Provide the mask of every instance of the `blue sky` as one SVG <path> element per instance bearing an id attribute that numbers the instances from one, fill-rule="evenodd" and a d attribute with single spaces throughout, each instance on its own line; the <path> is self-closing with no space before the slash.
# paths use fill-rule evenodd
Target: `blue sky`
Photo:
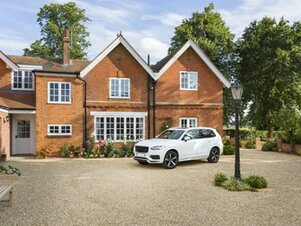
<path id="1" fill-rule="evenodd" d="M 117 32 L 122 31 L 125 37 L 140 54 L 144 58 L 150 53 L 152 62 L 155 62 L 166 55 L 175 27 L 180 24 L 183 18 L 189 18 L 194 11 L 200 11 L 211 2 L 214 2 L 216 10 L 220 13 L 233 33 L 239 38 L 244 28 L 252 21 L 267 15 L 278 19 L 282 16 L 291 21 L 300 20 L 301 4 L 301 0 L 218 0 L 214 1 L 210 0 L 117 0 L 75 0 L 78 6 L 86 10 L 86 15 L 93 20 L 87 24 L 90 35 L 89 39 L 93 45 L 89 48 L 88 58 L 93 58 L 109 44 L 116 36 Z M 62 3 L 70 2 L 63 0 L 0 0 L 0 49 L 7 54 L 23 54 L 23 48 L 28 47 L 31 43 L 40 38 L 40 29 L 36 21 L 36 15 L 41 7 L 45 4 L 53 2 Z"/>

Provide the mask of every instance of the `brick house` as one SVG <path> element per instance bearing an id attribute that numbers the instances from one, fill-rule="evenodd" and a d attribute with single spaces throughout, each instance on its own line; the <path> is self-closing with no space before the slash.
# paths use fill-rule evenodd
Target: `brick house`
<path id="1" fill-rule="evenodd" d="M 161 60 L 155 65 L 150 65 L 144 61 L 121 34 L 92 61 L 69 60 L 69 34 L 65 31 L 64 46 L 64 59 L 45 59 L 37 57 L 31 57 L 7 55 L 0 51 L 0 154 L 12 155 L 29 154 L 35 155 L 44 147 L 48 146 L 52 150 L 52 154 L 56 155 L 59 148 L 65 144 L 72 144 L 80 147 L 87 138 L 94 136 L 96 140 L 105 139 L 112 139 L 118 142 L 126 139 L 137 140 L 151 138 L 158 134 L 162 126 L 167 122 L 172 126 L 211 126 L 221 132 L 223 123 L 223 87 L 229 88 L 230 84 L 208 58 L 193 42 L 189 41 L 174 53 Z"/>

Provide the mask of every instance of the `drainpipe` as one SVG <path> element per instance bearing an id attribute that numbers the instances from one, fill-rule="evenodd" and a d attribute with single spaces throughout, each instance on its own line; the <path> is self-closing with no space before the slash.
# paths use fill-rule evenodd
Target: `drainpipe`
<path id="1" fill-rule="evenodd" d="M 156 82 L 157 81 L 153 80 L 153 138 L 157 137 L 156 136 L 156 119 L 155 121 L 156 117 L 156 99 L 155 101 L 156 93 Z"/>
<path id="2" fill-rule="evenodd" d="M 87 107 L 86 103 L 87 95 L 87 84 L 85 80 L 81 78 L 79 72 L 76 77 L 84 83 L 84 104 L 83 102 L 84 108 L 84 137 L 83 141 L 84 147 L 86 146 L 87 136 Z"/>
<path id="3" fill-rule="evenodd" d="M 150 114 L 151 110 L 150 99 L 151 95 L 150 94 L 150 80 L 151 82 L 150 77 L 148 74 L 147 90 L 148 96 L 147 104 L 148 116 L 148 139 L 150 139 L 151 132 L 150 131 L 151 122 L 150 121 Z M 148 66 L 150 66 L 150 56 L 149 54 L 147 60 Z"/>

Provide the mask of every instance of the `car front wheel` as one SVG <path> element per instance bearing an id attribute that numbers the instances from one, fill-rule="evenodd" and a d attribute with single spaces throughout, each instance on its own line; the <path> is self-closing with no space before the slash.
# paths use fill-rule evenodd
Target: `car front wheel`
<path id="1" fill-rule="evenodd" d="M 208 159 L 207 159 L 209 163 L 217 163 L 219 160 L 220 155 L 219 153 L 219 149 L 217 147 L 213 147 L 210 152 Z"/>
<path id="2" fill-rule="evenodd" d="M 165 156 L 164 159 L 163 166 L 168 169 L 172 169 L 176 167 L 178 162 L 178 156 L 176 152 L 174 151 L 168 151 Z"/>

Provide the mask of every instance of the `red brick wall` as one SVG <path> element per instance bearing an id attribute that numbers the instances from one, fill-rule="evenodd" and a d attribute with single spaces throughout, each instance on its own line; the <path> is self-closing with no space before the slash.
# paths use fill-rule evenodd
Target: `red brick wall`
<path id="1" fill-rule="evenodd" d="M 156 113 L 156 134 L 158 134 L 160 127 L 164 121 L 163 119 L 167 117 L 172 118 L 173 124 L 172 126 L 179 126 L 179 117 L 198 117 L 198 126 L 207 126 L 215 128 L 222 134 L 223 118 L 223 85 L 207 66 L 199 57 L 192 48 L 188 48 L 179 58 L 158 80 L 156 86 L 156 101 L 158 105 L 163 104 L 167 105 L 170 104 L 170 106 L 158 106 Z M 180 90 L 180 71 L 194 71 L 198 72 L 198 91 L 192 91 Z M 178 106 L 171 106 L 171 104 L 178 104 Z M 197 106 L 190 106 L 194 104 Z"/>
<path id="2" fill-rule="evenodd" d="M 120 44 L 113 50 L 86 75 L 85 79 L 87 82 L 87 97 L 89 109 L 88 116 L 88 120 L 89 136 L 94 132 L 94 117 L 90 115 L 90 111 L 102 111 L 143 112 L 147 112 L 147 89 L 148 73 L 143 68 L 127 50 L 123 45 Z M 118 78 L 130 78 L 130 98 L 126 99 L 110 98 L 109 87 L 109 77 Z M 145 135 L 147 138 L 147 128 L 145 128 Z M 147 116 L 145 122 L 147 127 Z"/>
<path id="3" fill-rule="evenodd" d="M 0 59 L 0 89 L 11 89 L 11 69 L 6 67 L 6 63 Z"/>
<path id="4" fill-rule="evenodd" d="M 0 112 L 0 154 L 6 154 L 8 158 L 10 155 L 10 118 L 8 118 L 8 113 L 2 112 Z"/>
<path id="5" fill-rule="evenodd" d="M 36 148 L 37 153 L 44 147 L 49 147 L 54 155 L 56 154 L 60 147 L 66 144 L 72 144 L 78 146 L 82 146 L 83 138 L 83 111 L 84 113 L 83 104 L 83 82 L 76 78 L 65 77 L 61 77 L 39 76 L 39 74 L 36 78 Z M 47 95 L 48 83 L 49 81 L 64 82 L 71 82 L 72 86 L 72 98 L 71 96 L 72 104 L 54 104 L 48 103 L 48 93 Z M 72 124 L 72 136 L 47 136 L 47 124 Z"/>

